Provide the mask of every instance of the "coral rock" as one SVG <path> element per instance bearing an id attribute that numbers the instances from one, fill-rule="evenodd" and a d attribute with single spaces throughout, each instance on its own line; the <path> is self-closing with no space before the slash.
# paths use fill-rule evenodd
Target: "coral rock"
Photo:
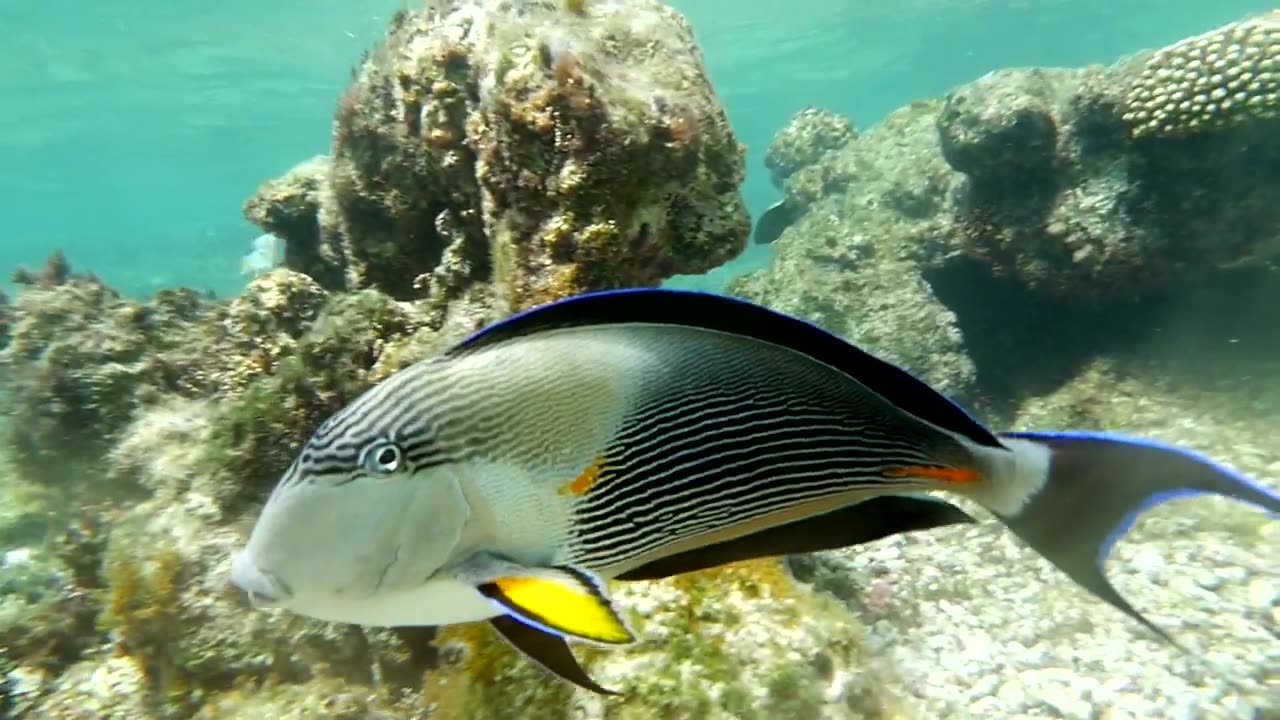
<path id="1" fill-rule="evenodd" d="M 1280 221 L 1276 200 L 1280 147 L 1275 123 L 1224 127 L 1212 135 L 1154 143 L 1130 138 L 1124 118 L 1123 89 L 1135 63 L 1131 58 L 1106 69 L 1004 71 L 953 91 L 939 123 L 945 157 L 964 177 L 954 193 L 956 230 L 952 249 L 985 259 L 994 274 L 1015 277 L 1029 289 L 1093 306 L 1153 299 L 1172 292 L 1203 274 L 1238 267 L 1265 267 L 1280 252 L 1273 229 Z"/>
<path id="2" fill-rule="evenodd" d="M 776 133 L 766 153 L 764 161 L 775 186 L 782 187 L 785 181 L 799 169 L 813 165 L 827 152 L 840 149 L 859 136 L 849 119 L 825 109 L 811 107 L 796 113 L 782 130 Z"/>
<path id="3" fill-rule="evenodd" d="M 0 291 L 0 351 L 3 351 L 7 346 L 9 341 L 13 319 L 13 310 L 8 297 L 3 291 Z"/>
<path id="4" fill-rule="evenodd" d="M 285 245 L 285 262 L 288 267 L 311 276 L 329 290 L 342 287 L 343 279 L 339 259 L 326 252 L 327 247 L 321 243 L 319 220 L 323 192 L 328 186 L 328 177 L 331 163 L 327 156 L 318 156 L 297 165 L 282 176 L 263 183 L 245 203 L 243 208 L 246 218 L 270 233 L 289 240 Z"/>
<path id="5" fill-rule="evenodd" d="M 190 319 L 206 316 L 207 306 L 196 294 L 177 290 L 163 293 L 146 305 L 127 300 L 91 276 L 68 274 L 55 277 L 44 277 L 22 289 L 14 300 L 9 343 L 0 353 L 6 391 L 1 397 L 5 412 L 21 419 L 3 425 L 3 443 L 14 452 L 14 461 L 57 483 L 65 479 L 60 476 L 78 458 L 93 457 L 107 448 L 150 393 L 174 390 L 183 382 L 180 363 L 174 361 L 190 348 Z"/>
<path id="6" fill-rule="evenodd" d="M 1039 174 L 1051 170 L 1056 149 L 1057 129 L 1052 107 L 1054 85 L 1060 85 L 1070 74 L 1035 69 L 1028 71 L 999 71 L 991 73 L 948 94 L 937 123 L 944 157 L 956 170 L 978 177 L 1024 178 L 1028 173 Z"/>
<path id="7" fill-rule="evenodd" d="M 935 235 L 934 216 L 945 207 L 944 201 L 953 173 L 942 158 L 934 129 L 939 103 L 922 103 L 900 110 L 858 139 L 792 175 L 787 186 L 788 197 L 801 193 L 813 204 L 776 245 L 776 257 L 769 268 L 731 282 L 727 292 L 803 318 L 905 366 L 947 392 L 962 396 L 972 390 L 976 372 L 955 318 L 923 278 L 919 258 L 928 253 L 927 239 Z M 832 178 L 843 178 L 834 190 Z"/>
<path id="8" fill-rule="evenodd" d="M 575 645 L 575 651 L 595 680 L 623 694 L 606 700 L 549 680 L 545 673 L 524 657 L 512 654 L 486 626 L 458 626 L 442 630 L 441 642 L 458 660 L 429 675 L 425 699 L 439 708 L 442 717 L 493 720 L 509 717 L 511 707 L 521 707 L 520 717 L 530 720 L 556 720 L 560 718 L 707 718 L 713 720 L 821 717 L 839 720 L 882 716 L 896 705 L 896 697 L 880 690 L 878 672 L 862 663 L 864 628 L 845 607 L 831 598 L 796 583 L 778 560 L 763 560 L 651 582 L 613 584 L 614 598 L 637 632 L 637 643 L 627 648 L 596 649 Z"/>
<path id="9" fill-rule="evenodd" d="M 804 239 L 784 246 L 770 271 L 752 275 L 731 284 L 729 291 L 778 310 L 799 316 L 915 372 L 943 392 L 962 396 L 973 388 L 976 372 L 953 313 L 939 301 L 915 264 L 901 259 L 877 257 L 870 241 L 864 236 L 823 222 L 823 218 L 810 216 L 797 224 L 796 234 Z"/>
<path id="10" fill-rule="evenodd" d="M 342 267 L 347 288 L 376 287 L 399 299 L 428 297 L 437 309 L 486 285 L 501 314 L 582 291 L 623 286 L 653 286 L 672 274 L 704 272 L 740 252 L 749 232 L 749 220 L 738 191 L 744 172 L 743 153 L 709 82 L 691 30 L 679 14 L 655 0 L 627 3 L 584 3 L 576 12 L 553 0 L 519 3 L 476 0 L 399 14 L 384 42 L 371 54 L 339 106 L 335 127 L 332 165 L 319 192 L 308 181 L 265 185 L 258 195 L 282 198 L 266 205 L 305 209 L 319 197 L 320 257 Z M 286 238 L 290 247 L 310 247 L 310 220 L 294 223 L 299 239 L 256 199 L 250 203 L 250 218 Z"/>

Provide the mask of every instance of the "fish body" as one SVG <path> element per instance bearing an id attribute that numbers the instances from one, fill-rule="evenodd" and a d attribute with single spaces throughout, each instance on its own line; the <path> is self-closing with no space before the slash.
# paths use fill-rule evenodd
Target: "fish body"
<path id="1" fill-rule="evenodd" d="M 752 237 L 753 244 L 772 244 L 797 220 L 799 213 L 785 200 L 779 200 L 766 209 L 756 221 L 753 228 Z"/>
<path id="2" fill-rule="evenodd" d="M 243 276 L 256 277 L 269 272 L 285 263 L 286 241 L 270 232 L 257 237 L 253 242 L 251 251 L 241 258 L 240 272 Z"/>
<path id="3" fill-rule="evenodd" d="M 942 490 L 970 497 L 1092 593 L 1161 633 L 1117 594 L 1101 572 L 1109 550 L 1140 511 L 1172 497 L 1204 491 L 1237 497 L 1280 514 L 1280 496 L 1222 466 L 1179 449 L 1125 437 L 1064 433 L 994 433 L 911 374 L 802 321 L 723 296 L 683 291 L 639 290 L 590 294 L 535 309 L 487 328 L 440 356 L 412 365 L 364 394 L 320 426 L 269 498 L 245 549 L 233 559 L 232 578 L 257 602 L 328 620 L 373 625 L 436 625 L 487 620 L 512 644 L 565 680 L 604 693 L 575 662 L 565 640 L 624 645 L 634 637 L 608 596 L 604 581 L 663 577 L 743 559 L 846 547 L 896 533 L 973 521 L 957 507 L 921 493 Z"/>

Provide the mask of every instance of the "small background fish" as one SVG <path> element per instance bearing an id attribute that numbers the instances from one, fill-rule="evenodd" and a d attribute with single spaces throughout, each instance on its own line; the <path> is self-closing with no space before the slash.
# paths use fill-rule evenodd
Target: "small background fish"
<path id="1" fill-rule="evenodd" d="M 285 261 L 286 240 L 271 233 L 264 233 L 253 240 L 251 251 L 242 257 L 240 268 L 241 275 L 251 277 L 257 277 L 283 265 Z"/>

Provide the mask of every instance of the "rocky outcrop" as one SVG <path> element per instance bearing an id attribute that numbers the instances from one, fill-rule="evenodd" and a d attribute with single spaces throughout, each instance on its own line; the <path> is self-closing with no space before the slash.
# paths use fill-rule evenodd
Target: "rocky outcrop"
<path id="1" fill-rule="evenodd" d="M 245 206 L 248 217 L 288 240 L 290 266 L 313 275 L 332 288 L 377 287 L 398 299 L 427 299 L 436 310 L 463 297 L 511 311 L 593 288 L 655 285 L 672 274 L 704 272 L 740 252 L 750 228 L 738 188 L 744 173 L 743 154 L 708 79 L 692 32 L 679 14 L 659 2 L 585 3 L 577 11 L 556 0 L 509 4 L 483 0 L 398 15 L 384 42 L 369 55 L 338 108 L 330 163 L 311 161 L 279 180 L 268 182 Z"/>
<path id="2" fill-rule="evenodd" d="M 798 217 L 778 242 L 774 266 L 730 285 L 730 292 L 788 309 L 898 362 L 962 399 L 974 401 L 975 380 L 982 380 L 984 394 L 1009 397 L 1051 390 L 1105 348 L 1142 338 L 1159 306 L 1195 287 L 1206 294 L 1254 284 L 1280 257 L 1280 123 L 1274 110 L 1271 59 L 1264 51 L 1280 33 L 1274 13 L 1242 21 L 1158 51 L 1140 53 L 1108 67 L 1000 70 L 954 90 L 941 100 L 915 103 L 853 139 L 835 142 L 813 127 L 840 128 L 841 124 L 812 109 L 800 113 L 771 147 L 788 206 Z M 797 138 L 814 137 L 808 152 L 796 150 Z M 888 314 L 871 311 L 889 305 L 911 310 Z"/>

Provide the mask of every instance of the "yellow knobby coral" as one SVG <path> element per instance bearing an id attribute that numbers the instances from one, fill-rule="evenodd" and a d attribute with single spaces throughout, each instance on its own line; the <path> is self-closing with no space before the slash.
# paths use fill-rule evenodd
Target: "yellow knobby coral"
<path id="1" fill-rule="evenodd" d="M 1133 136 L 1177 136 L 1237 126 L 1254 120 L 1280 117 L 1280 11 L 1273 11 L 1220 27 L 1212 31 L 1177 42 L 1152 54 L 1127 93 L 1123 118 L 1130 125 Z"/>

